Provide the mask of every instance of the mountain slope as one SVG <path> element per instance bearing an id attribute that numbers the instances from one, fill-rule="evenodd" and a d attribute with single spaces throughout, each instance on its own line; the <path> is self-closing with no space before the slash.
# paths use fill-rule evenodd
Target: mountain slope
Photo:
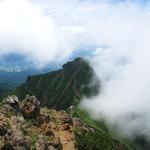
<path id="1" fill-rule="evenodd" d="M 135 139 L 123 139 L 119 137 L 115 138 L 115 134 L 111 135 L 103 121 L 99 121 L 99 122 L 92 120 L 86 111 L 80 108 L 77 104 L 78 104 L 84 95 L 89 97 L 95 95 L 99 92 L 100 84 L 99 80 L 97 79 L 93 69 L 90 67 L 89 63 L 81 58 L 78 58 L 73 61 L 69 62 L 62 66 L 62 69 L 45 74 L 41 75 L 32 76 L 28 77 L 26 82 L 8 94 L 14 94 L 18 96 L 22 101 L 26 95 L 34 95 L 39 98 L 42 106 L 47 106 L 50 110 L 45 108 L 40 109 L 43 111 L 47 114 L 50 112 L 55 112 L 55 116 L 56 115 L 51 123 L 55 125 L 61 122 L 60 115 L 63 112 L 57 110 L 70 110 L 69 116 L 72 116 L 77 119 L 77 125 L 70 126 L 72 130 L 73 134 L 67 133 L 61 130 L 61 128 L 64 128 L 64 124 L 59 126 L 60 131 L 56 132 L 55 130 L 55 134 L 62 139 L 62 144 L 67 143 L 66 139 L 67 140 L 74 138 L 76 140 L 68 142 L 69 147 L 76 147 L 80 150 L 128 150 L 126 149 L 134 150 L 132 149 L 141 150 L 145 150 L 149 149 L 149 142 L 142 137 Z M 34 135 L 38 136 L 39 132 L 34 131 L 33 135 L 29 135 L 32 140 L 34 146 L 37 139 L 34 138 Z M 32 125 L 34 129 L 41 130 L 41 128 L 34 127 L 34 124 L 31 120 L 31 130 L 29 125 L 28 127 L 31 132 Z M 18 113 L 14 116 L 22 117 Z M 7 116 L 12 115 L 9 111 Z M 127 145 L 122 143 L 123 140 L 125 143 L 129 143 Z M 87 133 L 87 128 L 90 129 Z M 54 120 L 58 120 L 60 121 L 56 122 Z M 65 128 L 69 128 L 66 126 L 65 124 Z M 2 106 L 0 110 L 3 108 Z"/>
<path id="2" fill-rule="evenodd" d="M 80 100 L 82 96 L 87 96 L 89 97 L 98 93 L 99 87 L 100 85 L 98 80 L 95 75 L 94 70 L 90 67 L 89 63 L 81 58 L 77 58 L 73 61 L 67 63 L 63 65 L 61 70 L 51 72 L 46 74 L 33 76 L 29 76 L 27 79 L 25 84 L 23 84 L 17 88 L 13 91 L 13 94 L 17 95 L 21 99 L 25 97 L 27 95 L 25 94 L 34 95 L 40 99 L 42 105 L 45 105 L 52 108 L 61 109 L 66 109 L 70 106 L 76 103 Z"/>
<path id="3" fill-rule="evenodd" d="M 65 150 L 72 150 L 76 149 L 83 150 L 128 150 L 129 148 L 122 142 L 110 134 L 103 122 L 98 123 L 90 118 L 88 114 L 77 105 L 84 95 L 89 97 L 95 95 L 99 92 L 100 84 L 99 80 L 97 79 L 93 69 L 90 67 L 89 63 L 81 58 L 78 58 L 73 61 L 69 62 L 62 66 L 61 70 L 51 72 L 46 74 L 33 76 L 28 77 L 27 81 L 10 93 L 17 94 L 22 101 L 18 103 L 15 99 L 15 105 L 17 104 L 21 110 L 16 112 L 16 110 L 11 111 L 11 109 L 7 110 L 8 104 L 6 108 L 5 105 L 0 106 L 0 114 L 3 118 L 7 118 L 7 123 L 5 122 L 6 126 L 3 127 L 19 133 L 19 135 L 14 135 L 13 139 L 19 138 L 19 140 L 24 139 L 24 141 L 20 141 L 18 144 L 25 142 L 25 146 L 29 146 L 33 149 L 42 150 L 41 148 L 36 147 L 40 145 L 39 143 L 43 141 L 45 143 L 44 146 L 55 146 L 55 137 L 57 137 L 57 145 L 59 145 L 59 149 L 63 148 Z M 11 146 L 15 147 L 16 143 L 10 139 L 10 142 L 6 135 L 5 135 L 1 146 L 7 149 L 7 146 Z M 34 107 L 40 104 L 41 103 L 42 107 L 46 106 L 49 108 L 41 108 L 40 112 L 38 107 L 36 112 L 30 114 Z M 41 122 L 41 118 L 45 117 L 44 126 Z M 8 96 L 8 102 L 12 103 L 12 99 Z M 40 102 L 35 103 L 37 96 Z M 36 96 L 27 96 L 25 95 L 34 95 Z M 37 119 L 33 119 L 34 116 Z M 13 124 L 16 123 L 20 125 Z M 62 111 L 58 111 L 61 109 Z M 69 112 L 63 111 L 65 110 Z M 36 104 L 33 106 L 31 105 Z M 1 124 L 1 118 L 0 121 Z"/>
<path id="4" fill-rule="evenodd" d="M 77 114 L 73 117 L 65 111 L 58 111 L 53 109 L 49 109 L 45 107 L 41 108 L 39 105 L 38 100 L 35 96 L 29 96 L 24 99 L 22 103 L 18 102 L 19 103 L 11 103 L 18 98 L 14 96 L 6 98 L 5 103 L 1 103 L 0 108 L 0 150 L 22 150 L 20 149 L 28 150 L 128 150 L 125 144 L 124 144 L 117 139 L 113 138 L 108 132 L 104 132 L 101 128 L 97 128 L 90 123 L 90 124 L 84 120 L 85 117 L 81 119 L 77 118 Z M 35 114 L 34 118 L 30 112 L 36 112 L 36 116 Z M 24 116 L 24 113 L 29 116 Z M 31 110 L 30 108 L 35 108 Z M 78 114 L 80 118 L 81 115 Z M 27 106 L 29 109 L 26 109 Z"/>
<path id="5" fill-rule="evenodd" d="M 103 121 L 100 121 L 98 122 L 92 119 L 91 118 L 86 110 L 85 110 L 81 107 L 75 107 L 74 109 L 73 116 L 76 117 L 80 118 L 86 125 L 92 129 L 94 129 L 94 132 L 83 132 L 83 131 L 79 134 L 77 133 L 76 139 L 78 144 L 78 148 L 81 150 L 134 150 L 129 146 L 131 145 L 128 145 L 118 138 L 117 138 L 114 136 L 112 136 L 107 128 L 107 127 Z M 79 128 L 78 133 L 80 130 Z"/>

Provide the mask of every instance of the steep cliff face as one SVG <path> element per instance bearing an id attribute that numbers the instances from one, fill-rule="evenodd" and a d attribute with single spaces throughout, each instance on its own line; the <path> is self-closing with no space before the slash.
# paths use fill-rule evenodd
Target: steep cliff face
<path id="1" fill-rule="evenodd" d="M 70 106 L 76 103 L 80 100 L 82 96 L 87 96 L 89 97 L 97 94 L 99 90 L 100 84 L 100 83 L 96 77 L 94 70 L 90 67 L 89 63 L 81 58 L 76 58 L 74 61 L 64 64 L 60 70 L 41 75 L 31 76 L 28 77 L 25 84 L 23 84 L 14 90 L 16 91 L 12 92 L 18 96 L 22 99 L 26 94 L 33 95 L 37 96 L 40 100 L 42 105 L 46 105 L 46 106 L 58 109 L 66 109 Z"/>

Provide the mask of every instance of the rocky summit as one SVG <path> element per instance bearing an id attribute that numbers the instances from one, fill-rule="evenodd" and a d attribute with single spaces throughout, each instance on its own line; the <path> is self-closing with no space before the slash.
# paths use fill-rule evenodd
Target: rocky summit
<path id="1" fill-rule="evenodd" d="M 18 97 L 14 96 L 9 96 L 4 99 L 0 106 L 0 149 L 3 150 L 77 150 L 75 149 L 84 150 L 94 150 L 99 149 L 106 150 L 110 150 L 110 148 L 113 150 L 126 150 L 127 148 L 126 146 L 116 139 L 114 139 L 108 134 L 101 133 L 101 136 L 98 136 L 97 134 L 97 129 L 89 125 L 80 118 L 76 116 L 69 112 L 63 111 L 58 111 L 54 109 L 49 109 L 45 107 L 41 108 L 39 100 L 34 96 L 29 96 L 28 94 L 22 102 L 19 101 Z M 72 112 L 74 108 L 70 108 L 71 111 Z M 92 135 L 97 135 L 96 138 Z"/>
<path id="2" fill-rule="evenodd" d="M 14 105 L 7 100 L 12 99 L 13 102 L 14 100 L 14 96 L 9 96 L 9 97 L 5 99 L 4 103 L 1 105 L 0 114 L 0 149 L 5 150 L 5 149 L 16 150 L 29 150 L 33 149 L 42 150 L 49 150 L 75 149 L 75 135 L 73 129 L 74 131 L 75 124 L 72 118 L 64 111 L 58 111 L 51 109 L 44 108 L 40 108 L 38 99 L 34 96 L 27 96 L 19 106 L 19 109 L 15 109 Z"/>

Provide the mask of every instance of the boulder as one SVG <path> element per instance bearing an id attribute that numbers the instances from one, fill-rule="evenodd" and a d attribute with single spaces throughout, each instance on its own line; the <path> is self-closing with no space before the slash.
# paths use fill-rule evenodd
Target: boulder
<path id="1" fill-rule="evenodd" d="M 10 104 L 19 103 L 19 100 L 17 96 L 13 95 L 11 96 L 7 96 L 9 97 L 4 98 L 3 102 L 6 103 Z"/>
<path id="2" fill-rule="evenodd" d="M 20 104 L 19 98 L 17 96 L 13 95 L 9 96 L 3 99 L 3 101 L 5 104 L 9 104 L 12 108 L 19 110 Z"/>
<path id="3" fill-rule="evenodd" d="M 35 119 L 40 116 L 40 101 L 34 96 L 28 96 L 28 94 L 22 103 L 21 106 L 21 110 L 24 117 L 24 118 L 29 119 Z"/>

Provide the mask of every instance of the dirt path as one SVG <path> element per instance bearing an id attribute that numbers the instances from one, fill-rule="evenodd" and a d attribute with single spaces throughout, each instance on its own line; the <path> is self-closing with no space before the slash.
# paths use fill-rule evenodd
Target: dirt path
<path id="1" fill-rule="evenodd" d="M 75 145 L 74 140 L 75 138 L 73 134 L 68 131 L 64 131 L 60 130 L 61 131 L 55 132 L 56 136 L 60 137 L 61 142 L 63 146 L 63 150 L 75 150 Z"/>
<path id="2" fill-rule="evenodd" d="M 73 126 L 69 124 L 64 124 L 63 122 L 63 118 L 67 117 L 68 116 L 67 114 L 62 112 L 59 112 L 55 114 L 55 118 L 57 118 L 57 127 L 55 126 L 56 131 L 55 129 L 54 132 L 57 137 L 59 137 L 63 147 L 63 150 L 75 150 L 75 136 L 72 131 L 73 131 Z M 70 128 L 66 130 L 67 129 L 64 129 L 65 125 L 66 125 Z"/>

